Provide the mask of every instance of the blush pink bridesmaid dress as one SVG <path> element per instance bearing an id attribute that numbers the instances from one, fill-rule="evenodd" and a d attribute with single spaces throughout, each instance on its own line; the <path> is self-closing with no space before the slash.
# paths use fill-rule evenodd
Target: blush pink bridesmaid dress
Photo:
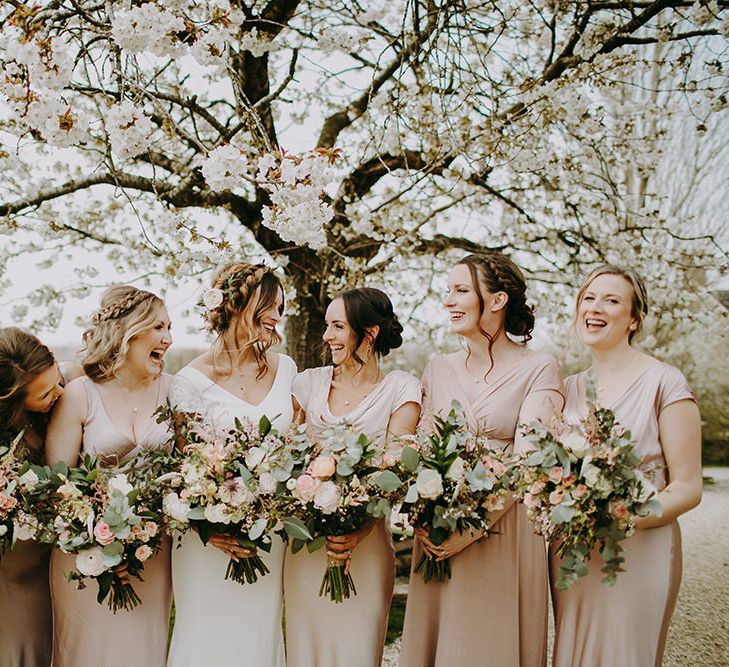
<path id="1" fill-rule="evenodd" d="M 75 556 L 54 549 L 51 557 L 50 582 L 53 611 L 53 667 L 164 667 L 166 659 L 167 633 L 171 606 L 172 590 L 170 568 L 170 543 L 168 539 L 160 551 L 145 563 L 142 582 L 132 577 L 134 589 L 143 602 L 134 609 L 113 614 L 105 603 L 99 604 L 96 599 L 98 587 L 94 581 L 88 581 L 85 589 L 78 590 L 76 581 L 68 582 L 66 576 L 75 566 Z M 85 375 L 73 382 L 84 382 L 88 400 L 88 413 L 83 429 L 82 452 L 99 456 L 103 465 L 114 466 L 127 462 L 142 449 L 170 446 L 170 434 L 167 424 L 151 420 L 146 433 L 136 442 L 131 441 L 109 418 L 95 383 Z M 162 375 L 158 403 L 165 403 L 172 376 Z"/>
<path id="2" fill-rule="evenodd" d="M 593 553 L 588 574 L 566 591 L 561 592 L 551 587 L 555 614 L 555 643 L 553 664 L 557 667 L 588 665 L 592 667 L 653 667 L 661 664 L 668 626 L 679 590 L 682 569 L 680 532 L 677 520 L 667 525 L 641 530 L 623 542 L 625 562 L 614 586 L 602 585 L 601 558 L 597 550 Z M 667 472 L 658 432 L 658 418 L 662 410 L 673 403 L 684 400 L 695 401 L 694 395 L 680 371 L 664 362 L 655 361 L 625 389 L 610 407 L 623 427 L 631 432 L 634 444 L 642 458 L 641 467 L 660 490 L 666 486 Z M 577 422 L 585 412 L 585 372 L 567 378 L 565 416 L 568 421 Z M 558 574 L 560 560 L 553 554 L 549 554 L 553 582 Z"/>
<path id="3" fill-rule="evenodd" d="M 424 582 L 421 576 L 411 572 L 399 667 L 480 667 L 484 665 L 503 667 L 539 667 L 546 664 L 548 601 L 547 551 L 544 540 L 534 533 L 522 505 L 514 503 L 493 525 L 496 533 L 473 543 L 450 559 L 452 578 L 444 583 Z M 563 401 L 562 377 L 557 362 L 549 355 L 532 352 L 524 348 L 517 363 L 497 375 L 489 375 L 477 385 L 453 365 L 453 355 L 437 356 L 430 361 L 423 374 L 423 420 L 426 428 L 430 413 L 446 416 L 453 400 L 459 401 L 465 412 L 469 427 L 490 437 L 499 448 L 511 449 L 518 426 L 534 419 L 521 408 L 527 397 L 545 391 L 547 400 L 554 400 L 556 412 L 561 409 Z M 422 551 L 416 539 L 412 562 L 417 563 Z"/>

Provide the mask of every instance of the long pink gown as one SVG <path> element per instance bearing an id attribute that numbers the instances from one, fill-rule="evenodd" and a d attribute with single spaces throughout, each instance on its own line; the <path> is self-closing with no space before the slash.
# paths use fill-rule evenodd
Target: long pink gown
<path id="1" fill-rule="evenodd" d="M 50 580 L 54 624 L 53 667 L 164 667 L 166 659 L 167 633 L 171 605 L 170 542 L 166 541 L 164 548 L 145 563 L 142 582 L 132 577 L 132 584 L 142 602 L 135 610 L 112 613 L 105 604 L 97 603 L 97 584 L 90 580 L 84 590 L 77 590 L 77 582 L 67 582 L 66 573 L 75 567 L 75 556 L 54 549 L 51 557 Z M 95 383 L 86 376 L 74 380 L 85 384 L 88 400 L 88 413 L 83 429 L 82 452 L 99 456 L 103 465 L 114 466 L 127 462 L 142 449 L 164 447 L 171 443 L 167 425 L 151 421 L 147 432 L 135 444 L 109 418 Z M 164 404 L 172 377 L 163 374 L 159 402 Z"/>
<path id="2" fill-rule="evenodd" d="M 51 600 L 49 584 L 49 570 L 51 546 L 31 540 L 23 541 L 17 540 L 12 550 L 0 558 L 0 667 L 49 667 L 51 663 L 53 630 Z M 27 447 L 27 457 L 33 464 L 44 465 L 44 442 L 39 448 Z M 68 382 L 69 369 L 62 364 L 59 368 L 64 386 Z M 45 422 L 46 415 L 37 415 Z M 43 427 L 35 430 L 45 431 Z"/>
<path id="3" fill-rule="evenodd" d="M 555 614 L 555 644 L 553 665 L 560 667 L 586 666 L 595 667 L 653 667 L 661 664 L 668 627 L 678 593 L 682 571 L 680 530 L 676 520 L 667 525 L 641 530 L 623 542 L 625 562 L 614 586 L 602 585 L 601 558 L 597 549 L 592 555 L 589 572 L 567 591 L 561 592 L 551 587 Z M 623 427 L 630 431 L 634 444 L 642 458 L 641 469 L 647 472 L 659 491 L 667 485 L 666 464 L 659 439 L 658 420 L 662 410 L 674 403 L 684 400 L 695 401 L 694 395 L 680 371 L 666 363 L 655 361 L 609 406 Z M 578 422 L 585 410 L 585 372 L 566 378 L 566 396 L 565 419 Z M 556 581 L 560 560 L 550 553 L 551 580 Z"/>
<path id="4" fill-rule="evenodd" d="M 0 667 L 47 667 L 51 664 L 52 644 L 52 613 L 48 576 L 51 546 L 30 540 L 17 542 L 11 551 L 3 555 L 0 561 Z M 42 450 L 30 450 L 29 457 L 34 463 L 43 464 Z"/>
<path id="5" fill-rule="evenodd" d="M 384 521 L 380 521 L 353 552 L 350 569 L 358 594 L 338 604 L 318 595 L 319 585 L 328 563 L 325 548 L 311 554 L 304 548 L 296 554 L 286 551 L 284 568 L 284 585 L 287 656 L 287 667 L 379 667 L 381 663 L 395 574 L 395 559 L 390 533 Z M 294 381 L 293 394 L 306 413 L 307 430 L 315 437 L 333 424 L 344 421 L 383 446 L 387 427 L 392 413 L 408 402 L 420 404 L 421 396 L 419 381 L 404 371 L 391 371 L 362 402 L 345 415 L 335 417 L 329 410 L 328 402 L 333 370 L 330 366 L 303 371 Z"/>
<path id="6" fill-rule="evenodd" d="M 522 504 L 513 504 L 493 526 L 496 533 L 473 543 L 450 559 L 452 577 L 449 581 L 425 583 L 420 575 L 411 572 L 400 659 L 400 667 L 473 667 L 487 665 L 502 667 L 538 667 L 546 664 L 548 601 L 547 555 L 545 541 L 534 533 Z M 453 366 L 452 355 L 437 356 L 428 363 L 423 376 L 423 419 L 426 427 L 431 412 L 445 417 L 455 399 L 464 408 L 469 427 L 487 435 L 501 448 L 511 449 L 518 426 L 534 419 L 522 406 L 526 398 L 541 392 L 547 400 L 554 400 L 556 412 L 562 407 L 563 395 L 561 372 L 556 361 L 549 355 L 531 352 L 525 348 L 518 361 L 509 369 L 476 384 Z M 412 561 L 414 567 L 423 552 L 416 539 Z"/>

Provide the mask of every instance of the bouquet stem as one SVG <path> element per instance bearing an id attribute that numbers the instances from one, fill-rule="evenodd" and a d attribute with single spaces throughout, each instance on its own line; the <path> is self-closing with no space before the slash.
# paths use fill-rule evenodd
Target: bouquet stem
<path id="1" fill-rule="evenodd" d="M 231 559 L 228 564 L 225 577 L 226 580 L 232 580 L 242 584 L 248 583 L 250 584 L 258 581 L 259 575 L 264 576 L 269 573 L 269 570 L 258 554 L 245 558 L 240 558 L 237 562 Z"/>
<path id="2" fill-rule="evenodd" d="M 328 564 L 321 583 L 319 592 L 319 596 L 325 596 L 336 603 L 340 603 L 351 596 L 357 594 L 353 579 L 349 573 L 345 573 L 345 565 L 336 560 L 329 559 Z"/>
<path id="3" fill-rule="evenodd" d="M 441 583 L 451 579 L 451 571 L 449 559 L 441 560 L 436 560 L 423 553 L 415 568 L 415 572 L 422 575 L 424 582 L 427 583 L 434 581 Z"/>
<path id="4" fill-rule="evenodd" d="M 107 598 L 108 608 L 115 614 L 120 610 L 130 611 L 137 607 L 141 602 L 141 600 L 130 583 L 125 583 L 115 576 L 113 580 Z"/>

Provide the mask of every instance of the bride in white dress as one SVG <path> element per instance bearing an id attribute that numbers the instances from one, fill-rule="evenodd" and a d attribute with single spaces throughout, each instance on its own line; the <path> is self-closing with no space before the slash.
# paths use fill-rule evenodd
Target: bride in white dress
<path id="1" fill-rule="evenodd" d="M 290 425 L 293 415 L 291 385 L 297 369 L 290 356 L 269 352 L 270 346 L 281 341 L 275 329 L 283 311 L 283 291 L 279 280 L 267 266 L 239 263 L 228 265 L 219 271 L 204 296 L 209 327 L 218 336 L 211 348 L 176 374 L 170 392 L 170 400 L 179 410 L 204 414 L 221 432 L 233 426 L 235 418 L 257 421 L 265 414 L 277 429 L 284 430 Z M 241 584 L 224 578 L 229 558 L 253 555 L 225 535 L 212 535 L 206 547 L 195 533 L 185 533 L 180 547 L 172 550 L 172 572 L 176 619 L 167 663 L 168 667 L 238 667 L 245 665 L 260 667 L 284 667 L 285 661 L 281 622 L 283 593 L 282 588 L 284 543 L 275 537 L 270 553 L 259 553 L 270 572 L 253 584 Z"/>

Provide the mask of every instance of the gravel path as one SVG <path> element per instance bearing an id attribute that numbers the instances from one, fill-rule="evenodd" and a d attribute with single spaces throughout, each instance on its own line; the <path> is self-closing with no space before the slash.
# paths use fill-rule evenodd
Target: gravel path
<path id="1" fill-rule="evenodd" d="M 729 468 L 706 468 L 704 474 L 715 481 L 710 484 L 705 484 L 702 505 L 680 518 L 683 542 L 683 576 L 681 589 L 669 632 L 663 667 L 729 667 Z M 385 647 L 383 667 L 396 667 L 399 651 L 399 640 Z"/>

